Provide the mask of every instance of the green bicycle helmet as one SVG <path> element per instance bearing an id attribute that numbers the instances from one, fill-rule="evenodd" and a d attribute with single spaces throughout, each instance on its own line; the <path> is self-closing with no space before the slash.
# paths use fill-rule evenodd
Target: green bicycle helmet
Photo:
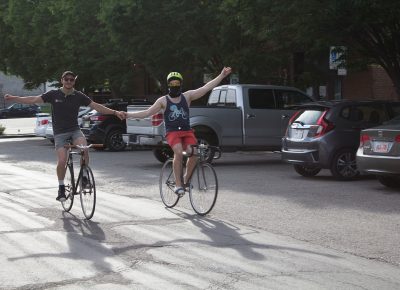
<path id="1" fill-rule="evenodd" d="M 170 72 L 167 77 L 167 83 L 168 83 L 173 80 L 179 80 L 182 84 L 183 79 L 182 75 L 178 72 Z"/>

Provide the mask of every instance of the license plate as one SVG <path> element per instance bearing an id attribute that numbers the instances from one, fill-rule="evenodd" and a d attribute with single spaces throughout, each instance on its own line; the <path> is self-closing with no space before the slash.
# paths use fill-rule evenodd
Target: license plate
<path id="1" fill-rule="evenodd" d="M 294 129 L 292 129 L 292 138 L 295 139 L 303 139 L 303 134 L 304 130 Z"/>
<path id="2" fill-rule="evenodd" d="M 82 123 L 82 127 L 86 128 L 90 126 L 90 121 L 83 121 Z"/>
<path id="3" fill-rule="evenodd" d="M 388 153 L 390 151 L 392 143 L 390 142 L 385 142 L 375 141 L 373 144 L 373 151 L 377 153 Z"/>

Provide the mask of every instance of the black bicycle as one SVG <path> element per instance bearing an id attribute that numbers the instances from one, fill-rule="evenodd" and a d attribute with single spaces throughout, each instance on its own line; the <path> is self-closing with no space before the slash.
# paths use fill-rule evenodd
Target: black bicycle
<path id="1" fill-rule="evenodd" d="M 216 160 L 221 156 L 221 152 L 219 148 L 214 146 L 210 146 L 205 144 L 201 144 L 192 146 L 192 154 L 198 156 L 196 164 L 188 183 L 184 186 L 185 192 L 189 192 L 189 197 L 192 208 L 198 215 L 206 215 L 212 210 L 216 202 L 218 191 L 218 181 L 216 173 L 212 165 L 206 161 L 211 152 Z M 182 196 L 174 192 L 175 182 L 173 171 L 173 160 L 169 159 L 164 164 L 161 171 L 159 181 L 159 186 L 161 198 L 166 207 L 170 208 L 174 207 Z M 191 156 L 185 153 L 186 157 L 190 157 Z M 184 172 L 185 168 L 181 171 Z"/>
<path id="2" fill-rule="evenodd" d="M 96 203 L 96 189 L 94 177 L 91 168 L 86 163 L 84 156 L 87 149 L 94 147 L 102 147 L 102 144 L 91 144 L 87 146 L 81 145 L 64 145 L 69 150 L 68 155 L 68 160 L 66 166 L 66 173 L 64 182 L 65 188 L 66 200 L 61 203 L 66 212 L 70 211 L 74 202 L 74 196 L 79 194 L 83 213 L 86 219 L 91 219 L 94 215 Z M 80 169 L 76 180 L 75 181 L 73 155 L 80 155 Z M 71 149 L 79 149 L 76 151 Z"/>

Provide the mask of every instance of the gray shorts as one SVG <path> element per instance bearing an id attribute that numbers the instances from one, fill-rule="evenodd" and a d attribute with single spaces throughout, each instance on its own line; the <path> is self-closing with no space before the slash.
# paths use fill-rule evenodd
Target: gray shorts
<path id="1" fill-rule="evenodd" d="M 79 138 L 81 137 L 86 138 L 80 129 L 77 130 L 65 133 L 62 133 L 54 135 L 55 147 L 56 150 L 60 148 L 64 147 L 64 145 L 67 145 Z"/>

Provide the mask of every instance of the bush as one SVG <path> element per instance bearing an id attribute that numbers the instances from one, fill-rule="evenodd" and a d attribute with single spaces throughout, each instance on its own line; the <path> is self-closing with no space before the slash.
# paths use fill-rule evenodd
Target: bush
<path id="1" fill-rule="evenodd" d="M 1 136 L 6 128 L 4 127 L 0 124 L 0 134 Z"/>

